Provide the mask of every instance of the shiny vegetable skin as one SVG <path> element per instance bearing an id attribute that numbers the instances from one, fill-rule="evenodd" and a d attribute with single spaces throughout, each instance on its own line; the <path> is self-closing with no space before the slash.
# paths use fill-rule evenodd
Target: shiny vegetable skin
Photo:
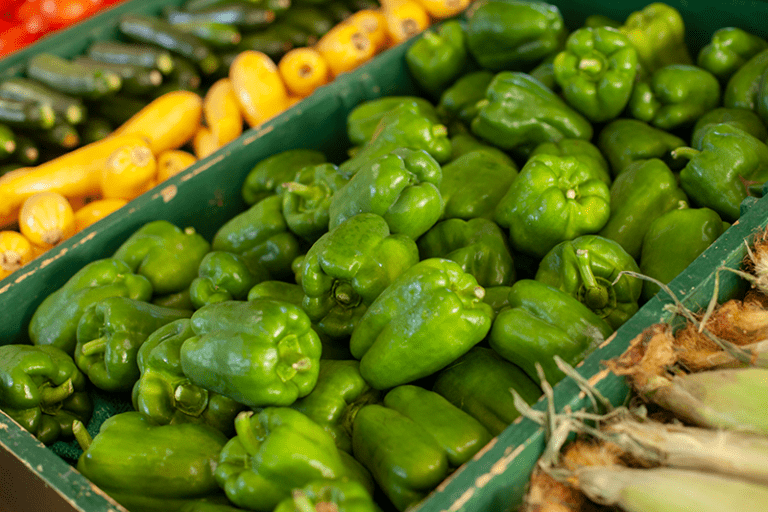
<path id="1" fill-rule="evenodd" d="M 314 481 L 299 489 L 293 489 L 291 497 L 280 502 L 273 512 L 303 512 L 308 505 L 316 510 L 328 506 L 332 506 L 336 512 L 379 512 L 379 508 L 363 485 L 358 482 L 347 479 L 342 479 L 337 481 L 321 480 Z"/>
<path id="2" fill-rule="evenodd" d="M 36 80 L 62 93 L 92 99 L 99 99 L 117 92 L 122 87 L 122 80 L 118 74 L 111 72 L 103 72 L 96 70 L 89 70 L 84 67 L 52 54 L 42 53 L 31 58 L 27 64 L 27 76 Z"/>
<path id="3" fill-rule="evenodd" d="M 685 140 L 673 134 L 652 126 L 645 122 L 635 119 L 620 118 L 608 123 L 599 133 L 596 144 L 609 163 L 612 177 L 618 176 L 631 164 L 636 161 L 656 158 L 660 159 L 670 166 L 675 164 L 671 151 L 685 145 Z"/>
<path id="4" fill-rule="evenodd" d="M 198 270 L 198 276 L 190 283 L 190 298 L 194 307 L 198 309 L 208 304 L 230 300 L 244 300 L 250 289 L 258 283 L 269 279 L 269 272 L 256 262 L 250 261 L 236 254 L 223 251 L 211 251 L 206 254 L 200 262 Z"/>
<path id="5" fill-rule="evenodd" d="M 277 153 L 260 161 L 247 175 L 241 190 L 243 198 L 248 205 L 252 205 L 273 194 L 281 194 L 283 190 L 282 184 L 293 180 L 297 173 L 305 166 L 318 165 L 327 162 L 324 154 L 318 151 L 306 149 L 295 149 Z"/>
<path id="6" fill-rule="evenodd" d="M 445 21 L 437 30 L 429 29 L 424 31 L 414 43 L 407 50 L 405 56 L 407 66 L 418 83 L 429 93 L 437 97 L 462 74 L 468 61 L 468 53 L 466 47 L 466 38 L 463 26 L 458 20 Z"/>
<path id="7" fill-rule="evenodd" d="M 723 27 L 714 32 L 709 43 L 702 48 L 697 57 L 697 65 L 710 72 L 724 83 L 742 66 L 751 58 L 768 47 L 767 41 L 738 27 Z"/>

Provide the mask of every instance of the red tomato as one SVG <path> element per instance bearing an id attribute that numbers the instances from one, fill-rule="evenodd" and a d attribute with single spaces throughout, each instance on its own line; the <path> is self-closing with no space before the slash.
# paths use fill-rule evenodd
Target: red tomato
<path id="1" fill-rule="evenodd" d="M 25 26 L 21 24 L 15 25 L 12 24 L 8 27 L 0 26 L 0 56 L 6 55 L 23 47 L 37 39 L 35 35 L 31 34 L 26 30 Z"/>

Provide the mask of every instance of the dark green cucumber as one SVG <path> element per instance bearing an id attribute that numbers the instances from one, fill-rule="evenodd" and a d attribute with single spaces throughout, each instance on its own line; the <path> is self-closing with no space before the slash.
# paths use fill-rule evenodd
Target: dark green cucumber
<path id="1" fill-rule="evenodd" d="M 15 152 L 17 145 L 17 139 L 15 134 L 9 126 L 0 123 L 0 161 L 10 157 Z"/>
<path id="2" fill-rule="evenodd" d="M 97 116 L 105 118 L 116 126 L 121 125 L 139 111 L 146 106 L 147 101 L 130 96 L 118 94 L 108 101 L 99 102 L 94 104 L 90 107 L 90 111 Z"/>
<path id="3" fill-rule="evenodd" d="M 202 82 L 200 74 L 196 66 L 188 60 L 182 57 L 174 56 L 174 72 L 168 77 L 167 84 L 173 84 L 177 89 L 190 90 L 196 90 L 201 86 Z"/>
<path id="4" fill-rule="evenodd" d="M 33 166 L 40 162 L 40 151 L 37 143 L 29 137 L 23 134 L 18 134 L 16 137 L 16 149 L 14 153 L 13 158 L 19 163 L 26 166 Z"/>
<path id="5" fill-rule="evenodd" d="M 224 49 L 236 46 L 241 41 L 242 36 L 237 27 L 220 23 L 204 22 L 190 22 L 188 23 L 181 23 L 174 25 L 180 30 L 195 35 L 216 49 Z"/>
<path id="6" fill-rule="evenodd" d="M 15 162 L 13 163 L 9 163 L 0 165 L 0 177 L 1 177 L 9 172 L 22 168 L 24 165 Z M 6 226 L 5 230 L 6 229 L 10 229 L 10 226 Z"/>
<path id="7" fill-rule="evenodd" d="M 163 75 L 159 70 L 130 64 L 121 64 L 107 63 L 96 60 L 86 56 L 79 56 L 74 59 L 74 62 L 92 70 L 102 70 L 102 72 L 112 72 L 118 74 L 122 80 L 122 84 L 121 92 L 133 95 L 141 95 L 146 94 L 161 85 L 163 81 Z"/>
<path id="8" fill-rule="evenodd" d="M 125 14 L 120 18 L 119 29 L 122 34 L 138 42 L 157 45 L 171 52 L 189 59 L 195 63 L 203 73 L 208 75 L 214 73 L 221 65 L 220 60 L 210 47 L 198 37 L 184 32 L 174 27 L 167 22 L 159 18 L 148 16 L 132 14 Z"/>
<path id="9" fill-rule="evenodd" d="M 52 127 L 56 121 L 55 113 L 50 105 L 36 102 L 23 100 L 21 101 L 9 99 L 0 99 L 0 123 L 3 123 L 13 128 L 36 128 L 47 129 Z"/>
<path id="10" fill-rule="evenodd" d="M 187 12 L 194 13 L 207 10 L 213 8 L 218 8 L 234 4 L 246 4 L 268 9 L 274 11 L 278 17 L 291 7 L 291 0 L 242 0 L 238 1 L 226 0 L 190 0 L 182 6 L 182 10 Z"/>
<path id="11" fill-rule="evenodd" d="M 275 30 L 274 25 L 264 30 L 250 35 L 244 36 L 238 47 L 238 51 L 244 51 L 251 50 L 261 52 L 267 55 L 276 62 L 286 53 L 295 47 L 293 43 L 283 37 Z"/>
<path id="12" fill-rule="evenodd" d="M 127 64 L 157 69 L 165 75 L 169 74 L 173 69 L 172 53 L 167 50 L 146 44 L 128 43 L 113 41 L 99 41 L 94 43 L 89 47 L 87 55 L 91 58 L 95 60 L 107 63 L 120 64 Z"/>
<path id="13" fill-rule="evenodd" d="M 61 93 L 41 83 L 31 79 L 19 77 L 14 77 L 1 81 L 0 86 L 0 98 L 31 101 L 49 104 L 57 115 L 65 119 L 72 124 L 79 124 L 86 118 L 86 109 L 82 101 L 78 98 Z"/>
<path id="14" fill-rule="evenodd" d="M 89 116 L 85 123 L 82 124 L 80 128 L 80 137 L 83 144 L 89 144 L 103 139 L 110 135 L 114 130 L 114 126 L 111 122 L 104 118 L 95 116 Z"/>
<path id="15" fill-rule="evenodd" d="M 331 15 L 315 6 L 303 5 L 293 5 L 281 18 L 281 22 L 297 27 L 319 38 L 329 31 L 336 24 Z"/>
<path id="16" fill-rule="evenodd" d="M 311 46 L 315 44 L 319 38 L 314 34 L 302 28 L 281 21 L 277 21 L 272 27 L 279 38 L 290 41 L 293 47 L 300 47 Z"/>
<path id="17" fill-rule="evenodd" d="M 334 20 L 338 24 L 350 17 L 354 12 L 346 3 L 341 0 L 331 0 L 320 7 L 329 14 Z"/>
<path id="18" fill-rule="evenodd" d="M 114 93 L 120 89 L 122 81 L 119 75 L 113 72 L 103 72 L 99 70 L 90 69 L 52 54 L 43 53 L 32 56 L 27 65 L 27 76 L 39 81 L 60 92 L 80 97 L 93 99 L 100 98 Z"/>
<path id="19" fill-rule="evenodd" d="M 261 5 L 275 12 L 277 18 L 279 19 L 290 9 L 293 4 L 292 0 L 263 0 Z"/>
<path id="20" fill-rule="evenodd" d="M 259 5 L 243 3 L 233 3 L 214 6 L 194 12 L 189 12 L 170 7 L 165 10 L 164 15 L 169 24 L 174 25 L 193 22 L 220 23 L 240 28 L 246 30 L 255 30 L 265 27 L 275 20 L 276 15 L 274 11 Z"/>
<path id="21" fill-rule="evenodd" d="M 344 0 L 351 9 L 355 12 L 368 9 L 375 10 L 381 8 L 380 3 L 375 0 Z"/>
<path id="22" fill-rule="evenodd" d="M 70 150 L 80 145 L 80 136 L 75 127 L 69 123 L 62 121 L 57 121 L 55 125 L 49 130 L 25 130 L 24 133 L 34 140 L 44 145 L 50 146 L 61 149 Z"/>

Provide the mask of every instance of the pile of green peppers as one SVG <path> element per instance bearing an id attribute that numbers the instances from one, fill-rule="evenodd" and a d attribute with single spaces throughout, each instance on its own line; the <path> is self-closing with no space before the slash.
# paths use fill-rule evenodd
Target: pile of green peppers
<path id="1" fill-rule="evenodd" d="M 360 104 L 348 115 L 349 158 L 333 163 L 317 150 L 293 149 L 265 158 L 249 172 L 241 190 L 247 209 L 224 224 L 209 241 L 193 230 L 159 220 L 140 227 L 109 256 L 88 264 L 38 306 L 29 324 L 30 344 L 0 346 L 0 407 L 45 444 L 73 436 L 83 448 L 76 469 L 131 511 L 401 511 L 416 504 L 519 416 L 509 388 L 532 404 L 540 398 L 543 380 L 555 385 L 564 376 L 553 355 L 575 366 L 704 251 L 739 216 L 741 201 L 760 192 L 768 176 L 768 42 L 737 28 L 719 29 L 694 59 L 686 47 L 683 20 L 673 7 L 656 2 L 620 21 L 594 16 L 570 33 L 556 6 L 541 2 L 481 0 L 459 18 L 446 21 L 414 41 L 405 54 L 406 63 L 424 96 L 388 96 Z M 90 421 L 92 389 L 130 394 L 133 411 L 117 414 L 97 426 Z"/>

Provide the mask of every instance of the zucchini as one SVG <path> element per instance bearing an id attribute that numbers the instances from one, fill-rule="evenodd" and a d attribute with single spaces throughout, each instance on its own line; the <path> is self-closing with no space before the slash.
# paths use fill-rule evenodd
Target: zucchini
<path id="1" fill-rule="evenodd" d="M 298 6 L 294 5 L 281 17 L 281 22 L 294 26 L 319 38 L 329 31 L 335 24 L 333 18 L 327 13 L 315 6 L 303 5 Z"/>
<path id="2" fill-rule="evenodd" d="M 138 42 L 157 45 L 173 53 L 189 59 L 197 65 L 204 74 L 209 75 L 215 72 L 221 65 L 220 59 L 213 52 L 211 48 L 198 37 L 184 32 L 174 27 L 165 21 L 155 17 L 131 14 L 121 16 L 119 23 L 119 29 L 122 34 Z"/>
<path id="3" fill-rule="evenodd" d="M 0 82 L 0 98 L 31 101 L 50 104 L 56 115 L 65 119 L 72 124 L 79 124 L 86 118 L 86 109 L 82 101 L 78 98 L 61 93 L 41 83 L 31 79 L 18 77 L 13 77 Z"/>
<path id="4" fill-rule="evenodd" d="M 117 126 L 121 125 L 131 117 L 142 109 L 148 103 L 144 100 L 124 95 L 118 94 L 106 101 L 95 103 L 90 109 L 94 114 L 107 120 Z"/>
<path id="5" fill-rule="evenodd" d="M 14 159 L 19 163 L 25 166 L 33 166 L 40 162 L 40 151 L 38 145 L 29 137 L 22 134 L 16 135 L 16 149 L 14 155 Z"/>
<path id="6" fill-rule="evenodd" d="M 122 84 L 122 80 L 119 75 L 113 72 L 105 72 L 90 69 L 52 54 L 43 53 L 35 55 L 27 62 L 27 76 L 37 80 L 58 91 L 66 94 L 93 99 L 100 98 L 111 94 L 119 90 Z"/>
<path id="7" fill-rule="evenodd" d="M 82 124 L 80 130 L 80 136 L 83 144 L 89 144 L 105 138 L 111 134 L 114 130 L 114 125 L 105 118 L 93 116 L 89 116 L 85 123 Z"/>
<path id="8" fill-rule="evenodd" d="M 52 127 L 56 120 L 55 113 L 50 105 L 25 100 L 21 101 L 9 99 L 0 99 L 0 122 L 8 125 L 13 128 L 38 128 L 47 129 Z"/>
<path id="9" fill-rule="evenodd" d="M 121 64 L 107 63 L 96 60 L 86 56 L 79 56 L 75 58 L 74 62 L 93 70 L 100 70 L 103 72 L 112 72 L 116 73 L 121 77 L 123 85 L 121 91 L 127 94 L 136 95 L 141 95 L 146 94 L 158 87 L 163 82 L 163 75 L 159 70 L 128 64 Z"/>
<path id="10" fill-rule="evenodd" d="M 344 0 L 351 9 L 355 12 L 362 10 L 370 9 L 373 10 L 379 9 L 383 6 L 375 0 Z"/>
<path id="11" fill-rule="evenodd" d="M 213 47 L 218 49 L 229 48 L 233 47 L 241 41 L 242 37 L 240 32 L 236 27 L 220 23 L 204 22 L 189 22 L 187 23 L 181 23 L 174 25 L 180 30 L 195 35 Z"/>
<path id="12" fill-rule="evenodd" d="M 174 26 L 181 23 L 199 22 L 224 24 L 247 30 L 253 30 L 263 28 L 275 20 L 275 12 L 260 5 L 241 3 L 232 3 L 212 7 L 194 12 L 188 12 L 172 8 L 166 10 L 165 17 L 169 24 Z"/>
<path id="13" fill-rule="evenodd" d="M 173 69 L 173 61 L 171 53 L 167 50 L 148 45 L 110 41 L 100 41 L 94 43 L 89 47 L 87 55 L 91 58 L 102 62 L 118 64 L 129 64 L 149 68 L 155 68 L 165 75 L 168 75 Z"/>
<path id="14" fill-rule="evenodd" d="M 277 36 L 285 40 L 289 40 L 294 47 L 301 47 L 312 46 L 317 42 L 318 37 L 311 33 L 301 28 L 281 21 L 274 24 L 272 28 L 276 31 Z"/>
<path id="15" fill-rule="evenodd" d="M 342 22 L 354 14 L 354 12 L 346 3 L 341 0 L 333 0 L 321 6 L 321 8 L 331 16 L 337 24 Z"/>
<path id="16" fill-rule="evenodd" d="M 278 17 L 291 6 L 291 0 L 247 0 L 239 2 L 233 2 L 230 0 L 189 0 L 182 6 L 182 10 L 188 12 L 192 13 L 225 6 L 234 3 L 244 3 L 268 9 L 274 11 Z"/>
<path id="17" fill-rule="evenodd" d="M 198 69 L 192 62 L 182 57 L 174 56 L 174 71 L 169 77 L 168 83 L 176 86 L 176 89 L 191 90 L 196 90 L 201 86 L 202 82 Z"/>
<path id="18" fill-rule="evenodd" d="M 80 145 L 80 138 L 79 134 L 74 126 L 64 121 L 57 121 L 55 125 L 50 130 L 38 130 L 32 131 L 26 130 L 25 133 L 31 138 L 45 145 L 66 150 L 70 150 Z"/>
<path id="19" fill-rule="evenodd" d="M 17 145 L 17 141 L 16 136 L 10 127 L 0 123 L 0 161 L 7 158 L 15 152 Z"/>
<path id="20" fill-rule="evenodd" d="M 21 164 L 17 163 L 9 163 L 1 165 L 0 166 L 0 178 L 9 172 L 25 167 Z M 6 229 L 10 229 L 10 226 L 7 226 Z"/>
<path id="21" fill-rule="evenodd" d="M 250 50 L 261 52 L 269 56 L 273 61 L 278 62 L 283 55 L 294 48 L 294 44 L 280 35 L 275 29 L 275 24 L 265 30 L 251 35 L 245 36 L 238 46 L 239 52 Z"/>

